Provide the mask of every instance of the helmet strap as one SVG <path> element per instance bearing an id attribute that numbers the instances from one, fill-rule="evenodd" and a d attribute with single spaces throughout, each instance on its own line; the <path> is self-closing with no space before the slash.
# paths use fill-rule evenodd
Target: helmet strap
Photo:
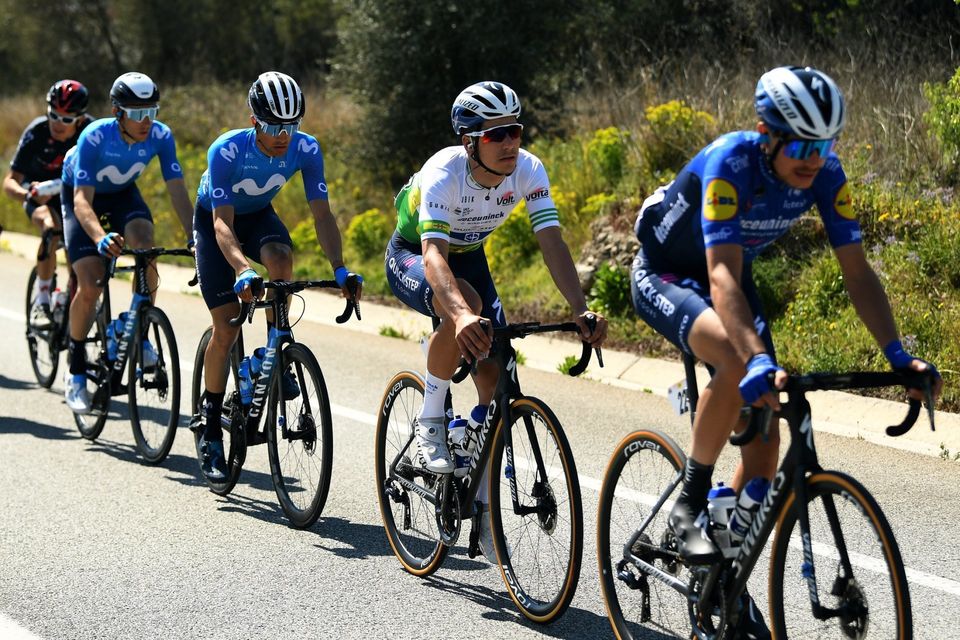
<path id="1" fill-rule="evenodd" d="M 513 172 L 503 173 L 499 172 L 490 168 L 480 159 L 479 150 L 479 144 L 473 142 L 474 138 L 471 138 L 471 145 L 472 151 L 470 158 L 477 162 L 477 163 L 481 168 L 490 173 L 497 176 L 504 177 L 510 176 Z"/>

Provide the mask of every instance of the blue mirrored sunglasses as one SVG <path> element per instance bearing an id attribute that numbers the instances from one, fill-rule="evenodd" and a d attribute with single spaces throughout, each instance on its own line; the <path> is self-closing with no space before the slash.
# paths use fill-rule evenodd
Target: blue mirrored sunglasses
<path id="1" fill-rule="evenodd" d="M 138 122 L 141 122 L 146 119 L 154 120 L 158 114 L 159 106 L 151 106 L 153 107 L 134 108 L 120 107 L 128 119 Z"/>
<path id="2" fill-rule="evenodd" d="M 258 129 L 263 133 L 269 136 L 275 137 L 284 132 L 291 137 L 298 131 L 300 125 L 300 121 L 290 124 L 268 124 L 257 119 L 256 121 Z"/>
<path id="3" fill-rule="evenodd" d="M 833 150 L 836 144 L 836 139 L 811 140 L 795 139 L 784 143 L 782 149 L 783 154 L 790 159 L 801 160 L 805 160 L 817 152 L 820 158 L 826 158 L 829 153 Z"/>

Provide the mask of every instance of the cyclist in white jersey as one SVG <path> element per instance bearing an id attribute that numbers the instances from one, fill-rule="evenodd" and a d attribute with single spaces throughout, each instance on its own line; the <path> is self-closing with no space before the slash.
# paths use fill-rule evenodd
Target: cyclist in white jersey
<path id="1" fill-rule="evenodd" d="M 531 224 L 552 279 L 569 304 L 583 339 L 598 348 L 606 337 L 607 322 L 599 313 L 592 333 L 586 324 L 587 304 L 568 248 L 561 235 L 558 213 L 550 195 L 549 179 L 539 158 L 519 148 L 523 126 L 518 121 L 521 109 L 516 92 L 500 82 L 482 82 L 466 88 L 456 98 L 450 116 L 460 144 L 438 151 L 397 195 L 398 224 L 385 255 L 386 276 L 395 295 L 420 313 L 439 319 L 439 325 L 429 342 L 424 403 L 415 425 L 418 454 L 426 468 L 436 473 L 452 473 L 454 466 L 448 449 L 444 404 L 450 381 L 461 356 L 479 363 L 474 378 L 480 404 L 470 413 L 471 428 L 482 421 L 498 380 L 495 363 L 485 359 L 492 345 L 489 322 L 498 327 L 507 324 L 484 254 L 482 241 L 500 225 L 520 202 L 525 200 Z M 487 558 L 494 561 L 488 518 L 483 516 L 480 545 Z M 482 479 L 477 499 L 486 505 L 486 478 Z"/>

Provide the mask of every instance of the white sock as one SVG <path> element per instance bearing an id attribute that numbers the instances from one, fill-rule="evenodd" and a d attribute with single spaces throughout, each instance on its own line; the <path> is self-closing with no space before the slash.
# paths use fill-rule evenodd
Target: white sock
<path id="1" fill-rule="evenodd" d="M 53 280 L 51 279 L 42 280 L 38 278 L 35 282 L 34 293 L 35 298 L 38 303 L 50 304 L 50 286 Z"/>
<path id="2" fill-rule="evenodd" d="M 449 389 L 451 381 L 441 379 L 427 372 L 425 380 L 425 389 L 424 400 L 420 415 L 422 417 L 429 418 L 444 417 L 444 408 L 447 392 Z"/>

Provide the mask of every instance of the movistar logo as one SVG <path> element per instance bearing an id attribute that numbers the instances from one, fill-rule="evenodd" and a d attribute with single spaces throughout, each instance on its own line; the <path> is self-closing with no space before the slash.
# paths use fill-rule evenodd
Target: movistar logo
<path id="1" fill-rule="evenodd" d="M 283 186 L 286 182 L 285 177 L 279 174 L 272 174 L 264 186 L 261 188 L 253 178 L 247 178 L 234 185 L 231 190 L 235 193 L 244 193 L 250 196 L 258 196 Z"/>
<path id="2" fill-rule="evenodd" d="M 124 184 L 137 177 L 147 164 L 140 162 L 133 164 L 126 172 L 121 173 L 118 167 L 111 165 L 106 166 L 95 175 L 98 182 L 103 182 L 105 179 L 115 184 L 119 185 Z"/>
<path id="3" fill-rule="evenodd" d="M 235 142 L 230 142 L 230 144 L 220 149 L 220 154 L 223 158 L 229 162 L 232 162 L 236 157 L 239 151 L 238 146 Z"/>
<path id="4" fill-rule="evenodd" d="M 319 153 L 319 147 L 318 143 L 314 141 L 308 142 L 305 138 L 301 138 L 298 144 L 298 150 L 304 153 L 317 154 Z"/>

